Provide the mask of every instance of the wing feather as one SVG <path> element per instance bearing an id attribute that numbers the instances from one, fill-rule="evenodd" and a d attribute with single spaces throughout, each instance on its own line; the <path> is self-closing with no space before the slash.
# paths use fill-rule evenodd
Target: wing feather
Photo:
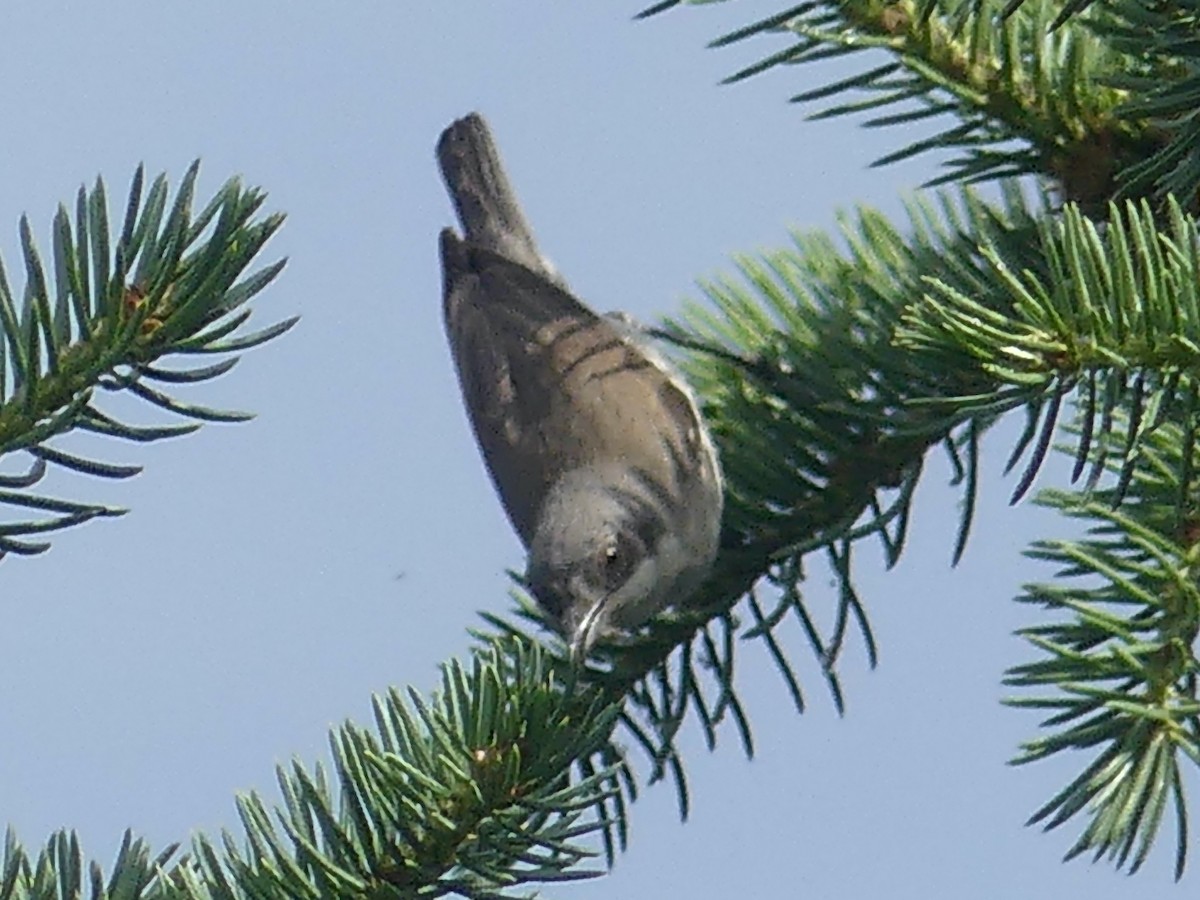
<path id="1" fill-rule="evenodd" d="M 620 460 L 667 496 L 687 498 L 691 486 L 687 482 L 714 471 L 714 462 L 690 396 L 611 321 L 594 313 L 561 286 L 505 256 L 463 240 L 448 229 L 441 234 L 445 324 L 472 427 L 495 486 L 512 523 L 527 547 L 532 539 L 539 509 L 551 487 L 566 470 Z"/>

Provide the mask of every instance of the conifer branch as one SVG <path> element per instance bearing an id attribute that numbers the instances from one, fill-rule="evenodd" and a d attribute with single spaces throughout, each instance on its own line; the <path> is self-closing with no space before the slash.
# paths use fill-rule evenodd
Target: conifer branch
<path id="1" fill-rule="evenodd" d="M 0 455 L 25 453 L 33 463 L 24 475 L 0 478 L 0 504 L 50 514 L 44 519 L 21 519 L 0 525 L 0 555 L 42 553 L 50 544 L 28 537 L 62 529 L 97 517 L 123 515 L 124 509 L 41 496 L 31 492 L 52 464 L 101 478 L 128 478 L 141 468 L 85 458 L 54 445 L 55 440 L 77 429 L 135 442 L 155 441 L 192 432 L 199 424 L 137 426 L 119 421 L 99 408 L 98 393 L 124 391 L 176 415 L 200 421 L 241 421 L 249 415 L 186 403 L 149 384 L 196 384 L 222 375 L 236 363 L 236 358 L 194 368 L 165 368 L 158 363 L 181 354 L 223 352 L 253 347 L 289 329 L 297 320 L 290 318 L 256 334 L 225 341 L 250 315 L 245 304 L 274 279 L 283 266 L 282 260 L 245 277 L 245 272 L 284 219 L 279 215 L 255 218 L 265 198 L 258 190 L 245 190 L 236 179 L 227 182 L 196 217 L 192 212 L 198 162 L 187 172 L 169 209 L 166 176 L 156 178 L 143 199 L 144 173 L 139 166 L 132 183 L 121 228 L 113 244 L 104 182 L 78 192 L 74 220 L 63 206 L 55 216 L 52 242 L 53 278 L 48 273 L 26 217 L 20 227 L 26 282 L 19 303 L 0 262 Z"/>

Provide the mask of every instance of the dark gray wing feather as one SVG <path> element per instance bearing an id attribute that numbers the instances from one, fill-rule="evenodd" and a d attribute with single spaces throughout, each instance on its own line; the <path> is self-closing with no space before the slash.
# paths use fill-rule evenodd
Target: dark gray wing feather
<path id="1" fill-rule="evenodd" d="M 527 544 L 532 537 L 537 515 L 547 492 L 565 470 L 620 459 L 670 496 L 688 496 L 687 474 L 711 470 L 695 408 L 680 388 L 607 320 L 595 314 L 562 288 L 511 260 L 464 242 L 448 229 L 441 236 L 445 323 L 466 405 L 483 456 L 514 527 Z"/>

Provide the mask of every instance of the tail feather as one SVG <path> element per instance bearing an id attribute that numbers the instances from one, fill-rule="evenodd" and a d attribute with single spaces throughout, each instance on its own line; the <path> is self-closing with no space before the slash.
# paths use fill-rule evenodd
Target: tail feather
<path id="1" fill-rule="evenodd" d="M 437 145 L 437 158 L 467 241 L 497 253 L 556 282 L 561 281 L 552 265 L 538 252 L 536 242 L 505 172 L 498 151 L 485 120 L 475 112 L 451 124 L 442 134 Z"/>

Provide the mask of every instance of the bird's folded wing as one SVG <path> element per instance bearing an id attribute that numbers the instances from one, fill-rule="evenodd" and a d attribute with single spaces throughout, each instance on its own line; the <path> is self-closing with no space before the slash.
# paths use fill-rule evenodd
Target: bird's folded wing
<path id="1" fill-rule="evenodd" d="M 583 466 L 616 462 L 632 469 L 652 489 L 668 497 L 687 496 L 684 480 L 709 466 L 700 425 L 691 399 L 608 320 L 594 313 L 553 281 L 500 254 L 464 241 L 448 229 L 441 234 L 445 324 L 475 435 L 512 524 L 528 546 L 543 499 L 563 472 Z"/>

